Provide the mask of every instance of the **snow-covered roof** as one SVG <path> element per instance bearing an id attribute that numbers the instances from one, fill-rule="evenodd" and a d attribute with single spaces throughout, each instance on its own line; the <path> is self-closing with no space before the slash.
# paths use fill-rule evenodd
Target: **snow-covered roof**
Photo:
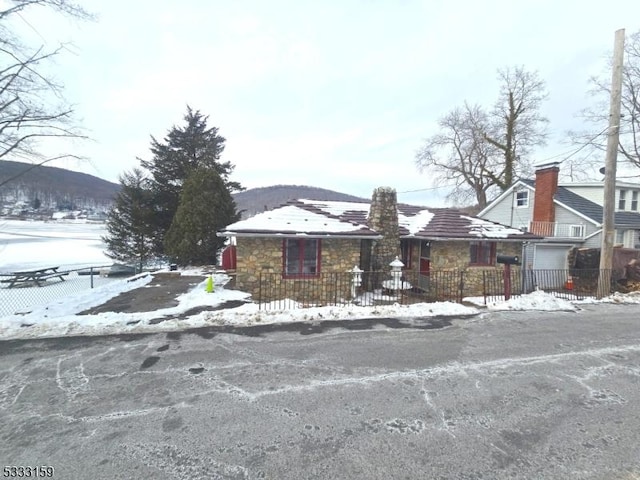
<path id="1" fill-rule="evenodd" d="M 282 206 L 228 226 L 220 235 L 225 236 L 294 236 L 376 238 L 380 235 L 368 226 L 369 203 L 321 201 L 302 199 L 292 201 Z M 480 238 L 523 241 L 537 239 L 541 237 L 493 222 L 469 216 L 458 210 L 447 208 L 430 208 L 405 204 L 398 204 L 399 234 L 401 238 L 444 239 L 457 239 L 472 240 Z"/>
<path id="2" fill-rule="evenodd" d="M 364 224 L 351 221 L 332 214 L 321 211 L 313 211 L 300 205 L 284 205 L 273 210 L 261 213 L 250 218 L 230 225 L 220 234 L 224 236 L 271 236 L 275 235 L 290 236 L 335 237 L 375 238 L 380 236 Z M 337 211 L 335 206 L 333 211 Z"/>
<path id="3" fill-rule="evenodd" d="M 521 235 L 524 233 L 522 230 L 511 227 L 509 227 L 489 221 L 475 217 L 462 216 L 471 222 L 470 233 L 479 237 L 507 238 L 510 235 Z"/>
<path id="4" fill-rule="evenodd" d="M 434 216 L 433 212 L 427 209 L 418 211 L 420 212 L 412 216 L 408 216 L 399 211 L 398 218 L 399 227 L 407 229 L 409 235 L 414 236 L 424 230 L 430 223 Z"/>

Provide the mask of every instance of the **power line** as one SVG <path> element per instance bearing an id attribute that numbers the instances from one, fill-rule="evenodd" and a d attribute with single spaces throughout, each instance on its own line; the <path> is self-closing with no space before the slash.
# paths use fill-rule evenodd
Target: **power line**
<path id="1" fill-rule="evenodd" d="M 32 30 L 43 40 L 43 42 L 47 43 L 47 41 L 43 35 L 29 22 L 19 13 L 21 12 L 16 12 L 17 16 Z"/>
<path id="2" fill-rule="evenodd" d="M 606 128 L 591 138 L 585 143 L 582 145 L 576 150 L 561 161 L 562 162 L 570 158 L 588 146 L 594 140 L 611 128 L 611 127 L 607 126 Z"/>
<path id="3" fill-rule="evenodd" d="M 559 157 L 566 156 L 557 163 L 561 163 L 567 160 L 578 153 L 589 145 L 594 140 L 605 133 L 605 132 L 611 128 L 608 126 L 600 132 L 589 138 L 587 142 L 575 149 L 566 151 L 541 160 L 536 161 L 536 163 L 541 163 L 558 158 Z M 397 194 L 413 193 L 436 190 L 444 188 L 454 188 L 456 185 L 443 185 L 439 186 L 431 187 L 421 189 L 411 190 L 407 191 L 397 192 Z M 618 177 L 621 178 L 633 178 L 631 177 Z"/>
<path id="4" fill-rule="evenodd" d="M 594 140 L 606 132 L 611 127 L 606 127 L 606 128 L 592 137 L 588 139 L 585 143 L 576 149 L 567 151 L 536 161 L 536 165 L 537 164 L 549 161 L 566 155 L 567 156 L 558 162 L 559 164 L 575 155 L 588 146 Z"/>
<path id="5" fill-rule="evenodd" d="M 443 185 L 439 186 L 431 187 L 421 189 L 411 190 L 407 191 L 397 192 L 397 194 L 412 193 L 427 191 L 435 190 L 445 188 L 450 188 L 455 186 L 453 185 Z"/>

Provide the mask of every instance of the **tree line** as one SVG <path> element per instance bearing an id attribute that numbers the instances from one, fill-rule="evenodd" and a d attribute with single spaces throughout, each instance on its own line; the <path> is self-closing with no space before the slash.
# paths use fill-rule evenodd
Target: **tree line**
<path id="1" fill-rule="evenodd" d="M 139 159 L 140 166 L 122 174 L 119 179 L 121 188 L 107 217 L 107 234 L 103 239 L 107 247 L 107 255 L 116 260 L 130 263 L 134 261 L 142 266 L 149 260 L 159 257 L 168 257 L 171 261 L 184 265 L 215 264 L 218 250 L 224 243 L 224 239 L 218 237 L 216 232 L 241 218 L 230 193 L 244 189 L 241 185 L 229 178 L 234 168 L 233 164 L 220 160 L 225 144 L 225 138 L 220 135 L 217 127 L 207 127 L 208 117 L 188 106 L 183 125 L 171 127 L 163 142 L 151 137 L 151 159 Z"/>
<path id="2" fill-rule="evenodd" d="M 544 102 L 548 97 L 545 81 L 535 72 L 520 66 L 498 70 L 499 92 L 495 102 L 489 108 L 466 101 L 451 110 L 438 120 L 438 132 L 427 138 L 416 154 L 415 161 L 418 168 L 429 173 L 443 183 L 452 187 L 449 199 L 460 204 L 474 203 L 482 210 L 495 195 L 506 190 L 520 177 L 528 177 L 532 172 L 533 154 L 536 148 L 545 145 L 549 135 L 548 128 L 549 121 L 541 112 Z M 565 161 L 565 169 L 573 180 L 583 179 L 592 173 L 595 165 L 603 165 L 607 138 L 610 88 L 610 72 L 590 78 L 591 94 L 595 100 L 592 106 L 578 113 L 588 127 L 582 131 L 566 132 L 576 150 L 557 161 Z M 619 159 L 629 165 L 640 168 L 640 31 L 628 36 L 625 45 L 625 63 L 623 69 L 622 117 L 620 126 Z"/>

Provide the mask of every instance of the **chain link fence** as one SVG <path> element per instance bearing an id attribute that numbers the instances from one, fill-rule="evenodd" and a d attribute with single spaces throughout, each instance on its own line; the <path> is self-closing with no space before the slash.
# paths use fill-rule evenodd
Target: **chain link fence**
<path id="1" fill-rule="evenodd" d="M 79 269 L 50 271 L 44 275 L 33 275 L 27 272 L 0 273 L 0 317 L 10 315 L 28 313 L 36 307 L 41 306 L 60 299 L 84 293 L 92 289 L 100 287 L 134 274 L 134 269 L 113 270 L 111 265 L 104 265 Z"/>

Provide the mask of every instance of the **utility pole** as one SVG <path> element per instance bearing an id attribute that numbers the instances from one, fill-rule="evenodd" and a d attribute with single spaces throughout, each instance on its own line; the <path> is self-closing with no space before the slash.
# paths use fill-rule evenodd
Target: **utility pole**
<path id="1" fill-rule="evenodd" d="M 616 165 L 619 140 L 622 85 L 622 74 L 624 58 L 625 29 L 619 29 L 615 33 L 609 121 L 606 151 L 602 232 L 602 238 L 597 297 L 601 298 L 608 295 L 611 290 L 611 277 L 615 228 L 615 201 L 616 179 Z"/>

